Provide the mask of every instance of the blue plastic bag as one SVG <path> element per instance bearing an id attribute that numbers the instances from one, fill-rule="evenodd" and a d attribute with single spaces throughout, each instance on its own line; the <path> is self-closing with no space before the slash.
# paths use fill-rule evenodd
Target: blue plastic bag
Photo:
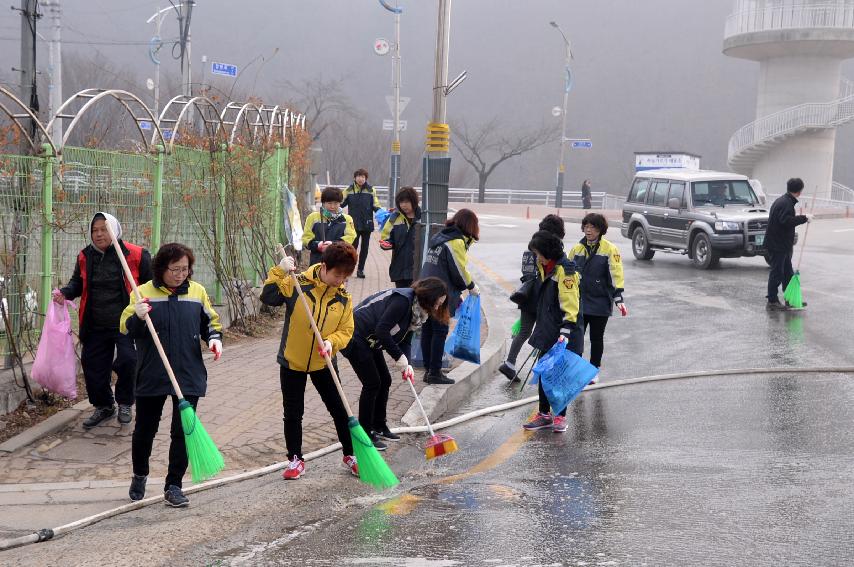
<path id="1" fill-rule="evenodd" d="M 566 348 L 566 342 L 558 342 L 533 366 L 534 379 L 531 383 L 542 382 L 542 386 L 554 414 L 562 412 L 581 392 L 600 371 L 583 358 Z"/>
<path id="2" fill-rule="evenodd" d="M 384 208 L 379 208 L 374 214 L 374 218 L 376 222 L 377 226 L 377 230 L 381 231 L 386 221 L 392 212 Z"/>
<path id="3" fill-rule="evenodd" d="M 473 296 L 469 294 L 457 312 L 458 318 L 456 325 L 445 344 L 445 351 L 455 358 L 475 363 L 480 365 L 480 350 L 481 302 L 479 296 Z"/>

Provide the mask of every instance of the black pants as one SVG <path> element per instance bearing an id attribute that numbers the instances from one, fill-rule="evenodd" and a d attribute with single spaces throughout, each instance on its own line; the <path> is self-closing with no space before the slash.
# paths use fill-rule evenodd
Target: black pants
<path id="1" fill-rule="evenodd" d="M 371 231 L 357 231 L 353 244 L 354 248 L 360 249 L 359 250 L 358 272 L 363 272 L 368 254 Z M 359 247 L 361 242 L 361 248 Z"/>
<path id="2" fill-rule="evenodd" d="M 82 345 L 81 360 L 89 401 L 94 407 L 109 407 L 115 403 L 111 383 L 112 370 L 115 370 L 118 376 L 115 389 L 115 399 L 119 404 L 130 405 L 134 404 L 134 385 L 137 357 L 133 340 L 115 330 L 92 329 L 87 331 Z"/>
<path id="3" fill-rule="evenodd" d="M 506 359 L 509 362 L 515 364 L 519 353 L 522 347 L 531 335 L 536 321 L 536 314 L 522 309 L 520 313 L 521 324 L 519 333 L 512 341 Z"/>
<path id="4" fill-rule="evenodd" d="M 792 265 L 792 249 L 784 252 L 778 251 L 769 251 L 770 266 L 771 268 L 768 279 L 768 285 L 767 298 L 769 302 L 778 302 L 778 288 L 782 286 L 784 292 L 788 284 L 794 273 Z"/>
<path id="5" fill-rule="evenodd" d="M 598 369 L 601 365 L 601 361 L 604 348 L 604 336 L 605 330 L 609 317 L 607 316 L 584 315 L 584 332 L 586 333 L 589 325 L 590 331 L 590 340 L 591 344 L 590 363 Z"/>
<path id="6" fill-rule="evenodd" d="M 430 373 L 439 373 L 441 370 L 444 351 L 444 347 L 449 331 L 449 325 L 437 321 L 430 317 L 423 325 L 421 329 L 420 343 L 421 347 L 424 366 Z"/>
<path id="7" fill-rule="evenodd" d="M 137 408 L 135 426 L 132 438 L 132 461 L 134 474 L 146 477 L 149 473 L 149 460 L 152 450 L 153 443 L 158 430 L 162 412 L 167 396 L 139 396 L 136 401 Z M 173 405 L 170 432 L 171 441 L 169 451 L 168 470 L 165 482 L 165 487 L 172 485 L 182 487 L 182 479 L 188 467 L 188 459 L 177 396 L 171 396 Z M 184 396 L 195 410 L 198 402 L 198 396 Z"/>
<path id="8" fill-rule="evenodd" d="M 396 280 L 394 283 L 396 288 L 406 288 L 411 287 L 413 280 L 411 279 L 404 279 L 400 280 Z"/>
<path id="9" fill-rule="evenodd" d="M 388 398 L 392 380 L 382 349 L 370 349 L 368 345 L 354 339 L 342 354 L 348 359 L 362 384 L 362 389 L 359 401 L 359 420 L 363 428 L 368 432 L 384 429 L 387 425 L 386 421 Z"/>
<path id="10" fill-rule="evenodd" d="M 571 350 L 580 356 L 583 354 L 583 327 L 577 326 L 572 331 L 569 342 L 569 350 Z M 542 386 L 542 381 L 538 381 L 539 409 L 539 413 L 548 413 L 552 410 L 550 404 Z M 562 416 L 566 416 L 566 407 L 558 414 Z M 545 353 L 545 351 L 540 354 L 541 358 Z"/>
<path id="11" fill-rule="evenodd" d="M 283 412 L 284 432 L 287 450 L 287 456 L 289 460 L 296 456 L 302 459 L 302 421 L 304 410 L 305 389 L 308 375 L 304 372 L 295 371 L 280 366 L 280 382 L 283 400 Z M 310 373 L 312 382 L 333 419 L 338 437 L 342 445 L 342 451 L 345 456 L 354 454 L 348 424 L 348 417 L 330 372 L 327 367 Z"/>

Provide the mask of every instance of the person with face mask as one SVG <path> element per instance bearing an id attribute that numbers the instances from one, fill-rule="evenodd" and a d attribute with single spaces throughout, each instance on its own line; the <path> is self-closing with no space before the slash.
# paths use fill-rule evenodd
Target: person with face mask
<path id="1" fill-rule="evenodd" d="M 341 190 L 335 187 L 326 187 L 321 194 L 321 209 L 309 214 L 306 219 L 302 240 L 303 246 L 310 251 L 310 265 L 319 263 L 323 251 L 333 242 L 341 241 L 352 244 L 356 236 L 353 219 L 341 210 L 341 204 L 344 199 Z"/>
<path id="2" fill-rule="evenodd" d="M 284 434 L 286 443 L 288 464 L 282 475 L 285 480 L 296 480 L 304 474 L 305 470 L 302 448 L 302 425 L 306 384 L 309 377 L 333 419 L 338 437 L 342 447 L 344 465 L 353 475 L 358 476 L 358 464 L 354 455 L 346 410 L 337 390 L 331 373 L 326 364 L 324 355 L 332 356 L 350 343 L 354 330 L 352 298 L 343 286 L 356 267 L 357 255 L 353 246 L 345 242 L 333 242 L 324 248 L 320 262 L 297 274 L 296 278 L 312 310 L 312 316 L 323 339 L 323 344 L 317 344 L 315 335 L 291 274 L 295 268 L 295 261 L 286 255 L 278 265 L 270 269 L 260 297 L 262 303 L 272 306 L 284 305 L 286 309 L 281 341 L 276 360 L 280 366 L 280 381 L 283 403 Z"/>
<path id="3" fill-rule="evenodd" d="M 119 332 L 120 315 L 130 299 L 131 285 L 125 278 L 120 261 L 112 244 L 106 222 L 110 224 L 137 284 L 142 285 L 152 279 L 151 257 L 148 251 L 141 247 L 122 240 L 122 228 L 115 216 L 98 211 L 90 221 L 89 232 L 91 243 L 79 252 L 73 274 L 67 285 L 53 293 L 53 300 L 60 305 L 66 301 L 81 298 L 79 309 L 79 335 L 82 346 L 81 359 L 88 397 L 95 410 L 83 423 L 84 429 L 92 428 L 116 415 L 116 401 L 118 405 L 118 419 L 121 424 L 131 423 L 134 400 L 134 378 L 136 363 L 136 353 L 133 341 Z M 111 376 L 114 369 L 118 375 L 114 395 L 111 383 Z"/>
<path id="4" fill-rule="evenodd" d="M 394 362 L 394 368 L 405 380 L 413 377 L 413 369 L 409 362 L 411 337 L 429 317 L 447 324 L 449 318 L 447 285 L 439 278 L 429 277 L 416 281 L 411 287 L 389 289 L 378 292 L 362 301 L 354 310 L 355 329 L 353 338 L 342 353 L 349 361 L 362 384 L 362 389 L 359 402 L 359 419 L 362 426 L 369 435 L 375 447 L 381 451 L 387 448 L 385 441 L 397 441 L 400 437 L 391 431 L 387 423 L 387 404 L 392 379 L 384 354 L 388 354 Z"/>
<path id="5" fill-rule="evenodd" d="M 201 353 L 200 340 L 206 343 L 217 361 L 222 353 L 222 326 L 204 287 L 192 279 L 195 258 L 192 249 L 178 243 L 168 243 L 161 246 L 153 259 L 153 280 L 138 288 L 141 297 L 134 297 L 121 315 L 121 333 L 134 340 L 139 354 L 136 377 L 137 416 L 132 441 L 133 474 L 129 494 L 132 501 L 143 499 L 149 468 L 149 460 L 167 397 L 171 397 L 172 411 L 168 468 L 164 491 L 165 502 L 172 507 L 186 507 L 190 501 L 182 492 L 182 479 L 188 467 L 188 459 L 178 400 L 164 365 L 146 324 L 146 319 L 150 319 L 160 339 L 185 400 L 195 409 L 200 398 L 205 396 L 207 388 L 207 372 Z"/>

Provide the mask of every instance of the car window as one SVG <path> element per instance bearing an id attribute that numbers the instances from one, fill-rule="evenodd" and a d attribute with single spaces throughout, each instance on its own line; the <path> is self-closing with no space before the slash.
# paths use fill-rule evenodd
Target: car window
<path id="1" fill-rule="evenodd" d="M 747 181 L 741 180 L 715 180 L 713 181 L 696 182 L 692 184 L 692 199 L 694 206 L 706 205 L 724 207 L 728 205 L 754 205 L 758 203 L 758 199 Z"/>
<path id="2" fill-rule="evenodd" d="M 656 181 L 654 185 L 651 205 L 655 206 L 666 206 L 669 185 L 669 181 Z"/>
<path id="3" fill-rule="evenodd" d="M 670 199 L 676 198 L 679 199 L 681 209 L 686 207 L 685 196 L 685 184 L 681 182 L 673 182 L 670 186 L 670 190 L 669 195 L 667 201 L 669 204 Z"/>
<path id="4" fill-rule="evenodd" d="M 646 199 L 646 194 L 650 183 L 650 179 L 636 179 L 629 196 L 628 201 L 633 202 L 644 203 Z"/>

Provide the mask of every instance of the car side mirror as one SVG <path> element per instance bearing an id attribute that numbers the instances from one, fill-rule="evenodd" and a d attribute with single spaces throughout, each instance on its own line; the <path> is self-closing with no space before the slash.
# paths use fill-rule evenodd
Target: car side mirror
<path id="1" fill-rule="evenodd" d="M 673 197 L 675 198 L 670 198 L 668 201 L 668 207 L 673 209 L 677 209 L 677 210 L 681 209 L 681 200 L 677 198 Z"/>

